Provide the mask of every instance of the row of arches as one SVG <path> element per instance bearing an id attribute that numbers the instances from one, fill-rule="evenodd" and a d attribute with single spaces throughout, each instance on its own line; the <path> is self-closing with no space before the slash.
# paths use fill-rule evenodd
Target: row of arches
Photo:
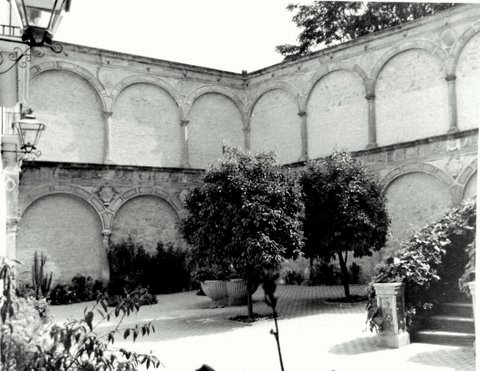
<path id="1" fill-rule="evenodd" d="M 394 46 L 382 55 L 368 73 L 352 62 L 344 61 L 323 65 L 311 76 L 298 75 L 300 83 L 277 80 L 251 86 L 241 91 L 218 85 L 201 86 L 184 97 L 169 83 L 150 75 L 127 77 L 109 91 L 89 72 L 74 64 L 59 61 L 36 65 L 32 69 L 31 104 L 40 117 L 51 124 L 46 134 L 44 160 L 104 163 L 108 162 L 133 165 L 204 168 L 220 157 L 223 146 L 227 145 L 259 151 L 274 149 L 280 162 L 287 163 L 324 156 L 337 147 L 353 151 L 439 135 L 458 130 L 466 130 L 478 127 L 480 112 L 480 93 L 476 87 L 480 82 L 480 72 L 477 67 L 480 56 L 480 26 L 475 25 L 456 41 L 449 53 L 431 41 L 413 40 Z"/>
<path id="2" fill-rule="evenodd" d="M 44 252 L 49 260 L 48 270 L 53 272 L 55 281 L 69 281 L 73 275 L 79 273 L 108 281 L 108 264 L 106 254 L 111 243 L 117 243 L 131 236 L 149 251 L 154 251 L 158 241 L 174 243 L 178 246 L 185 246 L 178 232 L 177 227 L 181 212 L 181 202 L 159 188 L 132 188 L 114 197 L 108 205 L 104 204 L 97 195 L 77 186 L 71 185 L 47 185 L 22 193 L 20 206 L 21 218 L 17 240 L 17 259 L 24 263 L 19 273 L 21 279 L 28 280 L 34 251 L 39 250 Z M 406 165 L 394 169 L 385 175 L 382 182 L 391 221 L 391 237 L 387 252 L 397 247 L 399 241 L 405 240 L 415 229 L 440 216 L 449 207 L 476 195 L 476 159 L 463 170 L 455 182 L 439 168 L 427 163 Z M 371 262 L 366 261 L 362 263 L 367 274 L 373 266 L 368 266 Z"/>
<path id="3" fill-rule="evenodd" d="M 23 263 L 18 273 L 22 282 L 30 279 L 30 266 L 35 251 L 42 251 L 47 257 L 47 270 L 52 271 L 54 282 L 69 282 L 72 277 L 78 273 L 108 282 L 109 274 L 107 252 L 110 245 L 120 243 L 130 238 L 135 242 L 140 244 L 149 252 L 155 251 L 158 242 L 184 247 L 184 243 L 177 229 L 179 218 L 177 207 L 157 192 L 133 192 L 124 200 L 120 198 L 108 208 L 101 207 L 94 195 L 87 196 L 85 190 L 75 186 L 50 186 L 38 189 L 31 193 L 27 193 L 22 206 L 22 213 L 17 240 L 16 258 Z"/>

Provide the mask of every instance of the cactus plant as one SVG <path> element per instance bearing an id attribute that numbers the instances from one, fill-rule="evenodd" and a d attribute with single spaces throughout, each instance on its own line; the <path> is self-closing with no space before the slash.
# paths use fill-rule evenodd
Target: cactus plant
<path id="1" fill-rule="evenodd" d="M 39 299 L 43 297 L 47 297 L 50 290 L 52 279 L 52 271 L 49 275 L 44 273 L 44 268 L 47 258 L 43 255 L 43 251 L 39 256 L 36 250 L 34 254 L 34 259 L 32 267 L 32 284 L 35 291 L 36 299 Z"/>

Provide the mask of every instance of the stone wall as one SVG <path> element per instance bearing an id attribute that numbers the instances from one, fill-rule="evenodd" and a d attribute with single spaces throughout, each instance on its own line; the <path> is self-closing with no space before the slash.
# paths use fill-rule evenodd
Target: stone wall
<path id="1" fill-rule="evenodd" d="M 203 169 L 221 159 L 223 146 L 241 147 L 255 151 L 276 151 L 280 163 L 291 164 L 327 155 L 337 148 L 355 151 L 383 181 L 392 220 L 392 234 L 387 251 L 393 249 L 417 227 L 440 215 L 445 209 L 476 193 L 477 132 L 480 120 L 480 5 L 466 5 L 453 8 L 435 15 L 320 51 L 308 56 L 250 73 L 239 74 L 67 44 L 62 54 L 32 58 L 29 105 L 48 126 L 41 143 L 42 162 L 28 164 L 22 180 L 21 197 L 23 218 L 20 224 L 18 255 L 27 261 L 32 250 L 33 232 L 38 227 L 50 231 L 40 237 L 39 249 L 58 243 L 83 252 L 82 241 L 56 240 L 55 236 L 80 221 L 60 214 L 44 222 L 59 225 L 51 228 L 39 221 L 42 202 L 48 211 L 57 202 L 62 210 L 78 210 L 80 216 L 93 209 L 101 222 L 101 228 L 92 220 L 88 227 L 96 237 L 87 243 L 94 249 L 133 234 L 151 250 L 159 240 L 181 242 L 174 227 L 182 207 L 179 195 L 200 173 L 194 169 Z M 89 252 L 98 265 L 92 272 L 106 278 L 104 253 Z M 361 261 L 365 272 L 371 272 L 379 256 Z M 66 278 L 66 267 L 51 261 L 58 266 L 60 278 Z"/>

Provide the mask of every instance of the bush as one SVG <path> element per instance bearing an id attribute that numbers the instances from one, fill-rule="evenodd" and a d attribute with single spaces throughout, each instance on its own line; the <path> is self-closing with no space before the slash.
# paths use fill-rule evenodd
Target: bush
<path id="1" fill-rule="evenodd" d="M 336 285 L 340 283 L 340 272 L 339 268 L 332 264 L 328 264 L 328 263 L 320 259 L 314 261 L 311 267 L 310 280 L 312 285 Z"/>
<path id="2" fill-rule="evenodd" d="M 104 290 L 103 285 L 99 280 L 93 280 L 91 276 L 86 277 L 79 274 L 72 278 L 72 285 L 64 284 L 58 284 L 49 294 L 48 299 L 51 305 L 59 305 L 77 303 L 79 302 L 95 300 Z"/>
<path id="3" fill-rule="evenodd" d="M 183 291 L 190 288 L 191 284 L 190 274 L 186 264 L 187 258 L 187 252 L 182 249 L 177 247 L 170 243 L 166 245 L 158 243 L 157 248 L 154 254 L 149 254 L 142 245 L 135 243 L 130 236 L 127 240 L 111 246 L 108 256 L 110 269 L 110 281 L 108 287 L 108 293 L 110 296 L 123 295 L 125 291 L 131 291 L 140 287 L 147 288 L 151 294 L 157 294 Z"/>
<path id="4" fill-rule="evenodd" d="M 44 320 L 40 317 L 38 308 L 36 306 L 36 300 L 29 298 L 13 298 L 12 306 L 15 308 L 15 313 L 9 322 L 10 326 L 1 326 L 0 331 L 1 363 L 8 370 L 15 370 L 33 369 L 34 356 L 36 349 L 36 344 L 44 342 L 43 338 L 47 331 Z"/>
<path id="5" fill-rule="evenodd" d="M 376 273 L 369 287 L 369 302 L 367 306 L 368 313 L 367 317 L 371 330 L 381 328 L 383 318 L 376 304 L 375 293 L 372 283 L 404 282 L 407 326 L 412 327 L 414 317 L 434 308 L 436 304 L 455 299 L 458 294 L 458 280 L 463 273 L 469 257 L 465 252 L 465 247 L 473 242 L 475 234 L 476 212 L 476 203 L 472 201 L 467 201 L 460 207 L 451 209 L 438 221 L 429 225 L 418 232 L 392 256 L 386 259 L 385 263 L 377 266 Z"/>
<path id="6" fill-rule="evenodd" d="M 349 267 L 350 277 L 350 283 L 354 284 L 358 284 L 360 283 L 360 279 L 361 267 L 357 264 L 354 262 L 353 261 Z"/>
<path id="7" fill-rule="evenodd" d="M 298 285 L 302 284 L 304 280 L 304 276 L 300 273 L 295 271 L 287 271 L 284 279 L 285 280 L 285 284 L 292 285 Z"/>
<path id="8" fill-rule="evenodd" d="M 118 306 L 127 296 L 136 297 L 138 304 L 143 306 L 145 305 L 149 305 L 158 303 L 157 297 L 148 292 L 148 290 L 144 288 L 138 287 L 130 293 L 126 292 L 122 295 L 107 296 L 106 300 L 107 306 Z"/>

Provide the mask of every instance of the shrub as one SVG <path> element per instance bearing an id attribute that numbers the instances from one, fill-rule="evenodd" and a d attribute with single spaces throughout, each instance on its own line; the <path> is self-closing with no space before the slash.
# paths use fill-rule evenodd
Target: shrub
<path id="1" fill-rule="evenodd" d="M 48 297 L 50 304 L 55 305 L 59 305 L 77 303 L 79 302 L 95 300 L 104 290 L 103 285 L 100 280 L 93 280 L 91 276 L 86 277 L 78 274 L 72 278 L 72 284 L 58 284 L 50 293 Z"/>
<path id="2" fill-rule="evenodd" d="M 167 244 L 158 243 L 155 253 L 149 254 L 142 245 L 135 243 L 130 236 L 128 239 L 117 244 L 112 245 L 108 254 L 110 270 L 110 281 L 108 287 L 108 295 L 113 296 L 118 295 L 122 296 L 126 290 L 131 291 L 141 287 L 146 288 L 152 294 L 168 293 L 182 291 L 189 288 L 191 280 L 189 271 L 187 267 L 187 252 L 171 243 Z"/>
<path id="3" fill-rule="evenodd" d="M 475 235 L 476 205 L 475 201 L 468 201 L 461 206 L 450 210 L 438 221 L 431 224 L 419 231 L 392 256 L 376 268 L 376 273 L 369 286 L 369 302 L 367 306 L 368 313 L 367 318 L 371 330 L 381 327 L 383 319 L 379 309 L 376 304 L 375 293 L 372 283 L 404 282 L 407 326 L 411 327 L 415 316 L 433 308 L 438 303 L 451 300 L 456 290 L 459 279 L 469 258 L 464 252 L 466 246 L 472 243 Z"/>
<path id="4" fill-rule="evenodd" d="M 137 297 L 138 304 L 142 306 L 147 305 L 156 304 L 158 301 L 156 297 L 150 293 L 144 288 L 138 287 L 130 293 L 126 292 L 122 295 L 116 295 L 110 296 L 109 294 L 106 298 L 106 302 L 108 306 L 117 306 L 128 296 Z"/>
<path id="5" fill-rule="evenodd" d="M 475 256 L 476 244 L 473 240 L 465 249 L 466 255 L 468 256 L 468 260 L 464 268 L 464 271 L 459 279 L 459 289 L 464 293 L 469 296 L 471 296 L 471 293 L 469 289 L 467 284 L 472 281 L 475 281 Z"/>
<path id="6" fill-rule="evenodd" d="M 302 284 L 304 280 L 304 276 L 300 273 L 295 271 L 287 271 L 284 279 L 285 280 L 285 284 L 292 285 L 298 285 Z"/>
<path id="7" fill-rule="evenodd" d="M 337 285 L 340 281 L 340 270 L 334 264 L 329 264 L 321 259 L 316 259 L 311 266 L 310 279 L 312 285 Z"/>
<path id="8" fill-rule="evenodd" d="M 151 366 L 158 368 L 161 364 L 155 356 L 133 352 L 122 348 L 118 349 L 113 348 L 115 337 L 124 318 L 132 313 L 138 312 L 144 291 L 129 294 L 112 309 L 108 310 L 104 296 L 100 296 L 92 308 L 85 308 L 83 319 L 70 321 L 63 324 L 46 325 L 40 320 L 37 309 L 26 299 L 16 297 L 14 291 L 13 273 L 14 263 L 5 257 L 0 263 L 0 280 L 3 286 L 3 294 L 0 298 L 0 358 L 2 369 L 7 371 L 20 370 L 56 370 L 60 371 L 75 370 L 137 370 L 140 365 L 145 365 L 147 369 Z M 151 323 L 125 328 L 123 332 L 123 338 L 132 337 L 134 341 L 140 335 L 146 335 L 155 330 Z M 97 326 L 116 318 L 117 320 L 113 330 L 99 335 L 96 331 Z M 94 323 L 94 318 L 98 312 L 101 318 Z"/>
<path id="9" fill-rule="evenodd" d="M 357 264 L 354 262 L 353 261 L 349 267 L 350 277 L 350 283 L 355 284 L 356 284 L 360 283 L 360 279 L 361 267 Z"/>

